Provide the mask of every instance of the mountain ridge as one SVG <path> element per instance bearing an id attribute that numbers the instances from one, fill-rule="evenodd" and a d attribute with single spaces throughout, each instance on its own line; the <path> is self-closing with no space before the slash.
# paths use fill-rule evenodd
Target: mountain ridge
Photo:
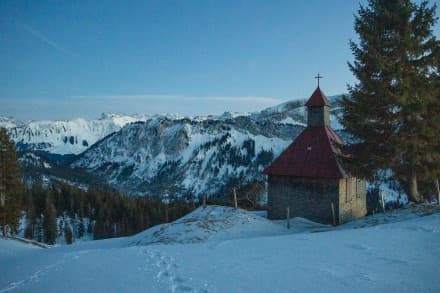
<path id="1" fill-rule="evenodd" d="M 265 197 L 264 191 L 265 177 L 260 172 L 293 141 L 306 125 L 306 115 L 305 100 L 293 100 L 258 112 L 248 113 L 227 112 L 217 116 L 210 115 L 206 116 L 186 117 L 175 115 L 161 115 L 134 117 L 117 114 L 103 115 L 100 119 L 94 120 L 77 119 L 71 121 L 33 122 L 30 126 L 18 123 L 8 131 L 24 157 L 27 152 L 34 152 L 32 159 L 24 160 L 24 163 L 32 162 L 32 168 L 40 166 L 40 178 L 49 172 L 52 179 L 56 175 L 47 168 L 43 168 L 48 164 L 65 165 L 67 175 L 75 170 L 86 171 L 101 179 L 107 184 L 127 194 L 154 196 L 163 198 L 196 199 L 203 195 L 227 198 L 235 187 L 243 193 L 251 193 L 255 201 Z M 329 98 L 333 101 L 340 96 L 333 96 Z M 81 144 L 81 140 L 86 140 L 87 144 Z M 337 119 L 332 115 L 333 124 Z M 62 180 L 70 180 L 69 175 Z M 37 164 L 38 156 L 42 162 Z M 84 127 L 77 127 L 78 122 Z"/>

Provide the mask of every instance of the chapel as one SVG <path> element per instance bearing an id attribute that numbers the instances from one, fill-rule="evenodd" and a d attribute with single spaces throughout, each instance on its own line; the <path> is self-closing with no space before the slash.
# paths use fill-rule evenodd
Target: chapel
<path id="1" fill-rule="evenodd" d="M 268 176 L 268 219 L 286 219 L 286 209 L 289 208 L 290 217 L 303 217 L 319 223 L 338 225 L 366 215 L 366 181 L 352 176 L 345 170 L 338 158 L 339 151 L 338 146 L 343 145 L 344 141 L 330 126 L 330 102 L 318 85 L 306 104 L 307 110 L 307 127 L 263 172 Z"/>

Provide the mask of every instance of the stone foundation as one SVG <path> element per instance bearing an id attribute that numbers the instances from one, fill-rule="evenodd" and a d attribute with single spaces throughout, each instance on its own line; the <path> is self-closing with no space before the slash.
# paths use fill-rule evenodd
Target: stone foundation
<path id="1" fill-rule="evenodd" d="M 354 178 L 342 179 L 313 179 L 284 176 L 269 176 L 268 181 L 268 219 L 286 219 L 286 208 L 290 206 L 290 217 L 302 217 L 317 222 L 325 224 L 333 224 L 333 220 L 332 203 L 333 203 L 336 224 L 344 223 L 353 219 L 363 217 L 366 213 L 366 198 L 365 181 Z"/>

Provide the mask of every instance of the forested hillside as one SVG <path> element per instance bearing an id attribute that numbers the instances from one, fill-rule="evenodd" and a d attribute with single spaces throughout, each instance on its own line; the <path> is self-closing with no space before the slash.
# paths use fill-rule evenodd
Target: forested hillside
<path id="1" fill-rule="evenodd" d="M 63 243 L 69 244 L 79 239 L 99 239 L 132 235 L 155 225 L 172 221 L 184 215 L 193 209 L 195 205 L 182 202 L 164 202 L 158 199 L 139 197 L 128 197 L 109 189 L 94 189 L 84 190 L 64 184 L 57 186 L 44 187 L 39 184 L 34 184 L 24 195 L 21 202 L 21 208 L 24 212 L 25 223 L 23 232 L 25 237 L 50 244 Z"/>

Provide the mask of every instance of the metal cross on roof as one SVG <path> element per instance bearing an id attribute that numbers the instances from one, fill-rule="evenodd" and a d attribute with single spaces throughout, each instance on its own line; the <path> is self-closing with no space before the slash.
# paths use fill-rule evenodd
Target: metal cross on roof
<path id="1" fill-rule="evenodd" d="M 318 76 L 313 77 L 316 78 L 318 81 L 318 88 L 319 86 L 319 80 L 324 77 L 321 75 L 320 75 L 319 71 L 317 75 Z"/>

